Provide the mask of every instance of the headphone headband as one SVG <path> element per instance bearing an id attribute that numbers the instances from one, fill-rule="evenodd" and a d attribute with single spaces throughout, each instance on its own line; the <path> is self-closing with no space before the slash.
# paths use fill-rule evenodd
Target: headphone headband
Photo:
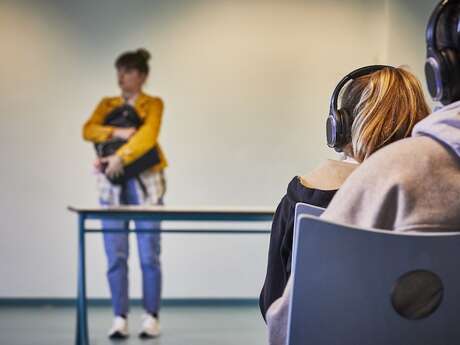
<path id="1" fill-rule="evenodd" d="M 441 14 L 449 4 L 450 5 L 455 1 L 443 0 L 436 7 L 430 17 L 427 27 L 426 34 L 426 38 L 427 50 L 433 49 L 436 50 L 438 49 L 437 44 L 437 35 L 436 37 L 437 29 L 437 25 Z"/>
<path id="2" fill-rule="evenodd" d="M 359 68 L 346 75 L 337 85 L 333 92 L 331 99 L 330 108 L 330 112 L 331 114 L 335 113 L 338 108 L 338 98 L 341 90 L 347 82 L 383 69 L 386 68 L 393 68 L 392 66 L 382 65 L 372 65 Z"/>

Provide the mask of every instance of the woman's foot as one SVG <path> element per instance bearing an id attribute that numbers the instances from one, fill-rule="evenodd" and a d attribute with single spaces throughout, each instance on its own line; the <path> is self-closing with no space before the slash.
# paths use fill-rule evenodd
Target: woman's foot
<path id="1" fill-rule="evenodd" d="M 126 318 L 120 316 L 116 316 L 113 321 L 113 323 L 111 329 L 110 329 L 108 334 L 109 338 L 114 339 L 123 339 L 128 337 L 129 336 L 128 329 L 128 323 Z"/>
<path id="2" fill-rule="evenodd" d="M 160 326 L 158 318 L 157 318 L 150 314 L 145 314 L 143 317 L 142 325 L 141 327 L 141 331 L 139 335 L 139 337 L 144 338 L 152 338 L 156 337 L 160 335 Z"/>

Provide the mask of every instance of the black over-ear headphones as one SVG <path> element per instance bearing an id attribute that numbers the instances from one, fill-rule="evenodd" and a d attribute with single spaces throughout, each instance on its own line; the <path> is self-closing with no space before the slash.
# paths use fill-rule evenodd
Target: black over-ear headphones
<path id="1" fill-rule="evenodd" d="M 428 23 L 426 33 L 427 55 L 425 66 L 425 74 L 428 88 L 433 100 L 438 101 L 444 104 L 448 104 L 460 99 L 460 53 L 457 47 L 447 47 L 439 49 L 437 39 L 437 35 L 439 19 L 442 13 L 452 9 L 452 6 L 456 6 L 460 5 L 460 0 L 444 0 L 439 3 L 433 12 Z M 446 28 L 441 32 L 451 34 L 455 28 Z M 451 24 L 448 20 L 444 25 L 449 25 Z M 459 43 L 457 41 L 456 44 L 451 43 L 454 46 Z"/>
<path id="2" fill-rule="evenodd" d="M 345 145 L 351 141 L 351 131 L 353 120 L 353 116 L 344 108 L 338 108 L 338 99 L 342 88 L 350 81 L 359 77 L 373 73 L 387 67 L 392 68 L 392 67 L 384 65 L 372 65 L 357 69 L 345 76 L 337 85 L 331 97 L 329 114 L 326 125 L 327 142 L 328 146 L 340 152 Z"/>

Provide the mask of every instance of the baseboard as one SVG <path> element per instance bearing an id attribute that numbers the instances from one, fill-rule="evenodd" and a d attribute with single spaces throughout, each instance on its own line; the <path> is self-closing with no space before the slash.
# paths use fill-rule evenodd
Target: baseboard
<path id="1" fill-rule="evenodd" d="M 258 300 L 251 298 L 166 298 L 161 301 L 162 306 L 177 306 L 184 307 L 189 306 L 194 307 L 233 306 L 231 307 L 244 306 L 254 306 L 258 305 Z M 52 307 L 75 306 L 76 302 L 76 298 L 0 298 L 0 307 L 44 307 L 48 306 Z M 89 298 L 87 301 L 89 306 L 110 306 L 110 300 L 103 298 Z M 131 299 L 130 304 L 134 306 L 139 306 L 143 303 L 141 299 Z"/>

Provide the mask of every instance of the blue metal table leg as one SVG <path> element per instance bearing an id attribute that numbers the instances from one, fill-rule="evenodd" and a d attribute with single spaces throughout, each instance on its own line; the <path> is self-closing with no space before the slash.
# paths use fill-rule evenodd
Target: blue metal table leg
<path id="1" fill-rule="evenodd" d="M 86 218 L 84 214 L 79 214 L 79 222 L 78 245 L 78 286 L 77 309 L 77 324 L 75 344 L 78 345 L 89 345 L 87 318 L 86 293 L 85 261 L 85 218 Z"/>

